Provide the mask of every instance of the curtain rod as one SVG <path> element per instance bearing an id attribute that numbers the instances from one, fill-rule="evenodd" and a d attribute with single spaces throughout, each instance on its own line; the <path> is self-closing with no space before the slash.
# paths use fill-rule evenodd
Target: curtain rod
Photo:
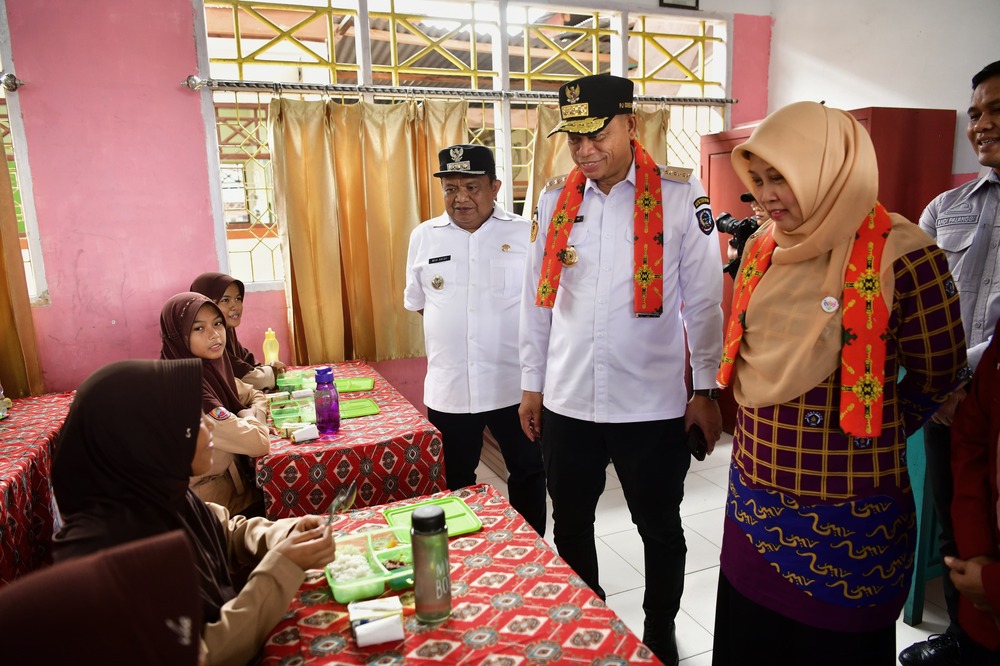
<path id="1" fill-rule="evenodd" d="M 373 86 L 365 85 L 293 83 L 213 79 L 203 79 L 195 75 L 191 75 L 181 84 L 194 91 L 204 88 L 225 91 L 267 91 L 277 95 L 283 91 L 292 92 L 310 92 L 334 94 L 354 94 L 369 93 L 385 96 L 412 97 L 416 95 L 451 96 L 478 99 L 497 99 L 558 101 L 558 93 L 552 92 L 477 90 L 450 88 Z M 724 98 L 676 97 L 636 95 L 635 102 L 643 102 L 703 106 L 738 103 L 738 99 Z"/>

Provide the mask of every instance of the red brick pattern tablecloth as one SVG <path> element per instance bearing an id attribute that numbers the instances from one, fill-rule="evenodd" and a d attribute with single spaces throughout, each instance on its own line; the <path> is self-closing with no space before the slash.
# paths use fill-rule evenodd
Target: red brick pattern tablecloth
<path id="1" fill-rule="evenodd" d="M 72 399 L 72 393 L 59 393 L 14 400 L 7 419 L 0 420 L 0 585 L 8 583 L 50 561 L 50 544 L 53 527 L 51 479 L 50 475 L 54 438 L 65 419 Z"/>
<path id="2" fill-rule="evenodd" d="M 404 640 L 359 648 L 351 637 L 346 606 L 335 602 L 322 571 L 310 571 L 284 619 L 273 630 L 263 649 L 264 665 L 309 664 L 467 664 L 481 666 L 512 666 L 537 664 L 572 663 L 608 666 L 660 663 L 641 642 L 524 520 L 496 490 L 486 484 L 436 496 L 459 495 L 484 523 L 481 531 L 452 538 L 449 545 L 454 614 L 440 626 L 423 625 L 407 612 Z M 363 532 L 386 524 L 381 511 L 389 507 L 374 507 L 336 516 L 335 529 L 345 533 Z M 403 592 L 404 606 L 411 606 L 412 592 Z M 411 500 L 392 504 L 396 506 L 415 502 Z"/>
<path id="3" fill-rule="evenodd" d="M 270 454 L 257 459 L 257 482 L 263 491 L 267 516 L 273 519 L 325 511 L 340 486 L 358 480 L 358 491 L 355 507 L 371 506 L 445 490 L 443 453 L 440 434 L 428 420 L 377 372 L 362 360 L 333 364 L 335 378 L 374 377 L 374 390 L 342 394 L 340 399 L 372 398 L 380 409 L 380 414 L 342 420 L 340 430 L 332 435 L 323 435 L 317 440 L 297 444 L 282 438 L 272 438 Z"/>

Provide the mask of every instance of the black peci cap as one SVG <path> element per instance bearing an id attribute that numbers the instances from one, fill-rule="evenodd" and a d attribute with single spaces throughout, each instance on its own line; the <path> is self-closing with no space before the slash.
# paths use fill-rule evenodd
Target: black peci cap
<path id="1" fill-rule="evenodd" d="M 492 150 L 485 146 L 477 145 L 462 144 L 448 147 L 439 152 L 439 165 L 440 171 L 434 173 L 435 178 L 450 175 L 486 175 L 493 179 L 497 176 L 494 157 Z"/>
<path id="2" fill-rule="evenodd" d="M 560 132 L 565 132 L 577 134 L 591 134 L 604 128 L 610 121 L 614 115 L 633 113 L 634 83 L 629 79 L 607 74 L 601 74 L 578 78 L 561 86 L 559 92 L 559 101 L 561 121 L 547 136 Z"/>
<path id="3" fill-rule="evenodd" d="M 745 203 L 750 203 L 755 201 L 755 198 L 753 194 L 749 192 L 746 192 L 740 195 L 740 200 Z"/>

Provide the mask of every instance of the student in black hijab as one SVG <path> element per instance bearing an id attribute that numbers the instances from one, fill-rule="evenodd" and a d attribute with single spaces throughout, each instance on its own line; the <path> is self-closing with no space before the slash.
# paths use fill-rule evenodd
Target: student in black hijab
<path id="1" fill-rule="evenodd" d="M 92 553 L 103 549 L 179 529 L 186 533 L 194 550 L 204 623 L 201 634 L 210 663 L 246 663 L 256 652 L 283 614 L 304 578 L 304 569 L 320 568 L 334 559 L 334 543 L 323 519 L 315 515 L 272 522 L 261 518 L 230 517 L 226 508 L 202 502 L 188 487 L 188 477 L 212 466 L 212 420 L 202 412 L 202 365 L 199 359 L 118 361 L 97 371 L 81 384 L 57 441 L 52 474 L 54 491 L 65 525 L 54 538 L 53 557 L 58 562 Z M 243 589 L 235 588 L 229 570 L 256 564 Z"/>

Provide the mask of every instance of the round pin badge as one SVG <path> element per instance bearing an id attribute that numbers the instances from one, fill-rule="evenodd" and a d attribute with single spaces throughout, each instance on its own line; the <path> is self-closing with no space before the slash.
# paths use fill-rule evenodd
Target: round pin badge
<path id="1" fill-rule="evenodd" d="M 443 288 L 444 284 L 444 278 L 440 275 L 434 275 L 431 281 L 431 285 L 435 290 L 439 290 Z"/>
<path id="2" fill-rule="evenodd" d="M 510 250 L 510 245 L 508 244 L 503 244 L 500 248 L 502 252 L 509 252 Z"/>
<path id="3" fill-rule="evenodd" d="M 565 248 L 562 257 L 562 263 L 567 266 L 572 266 L 578 263 L 579 257 L 577 252 L 574 246 L 570 245 Z"/>
<path id="4" fill-rule="evenodd" d="M 821 305 L 824 312 L 829 313 L 833 313 L 838 309 L 840 305 L 838 300 L 835 297 L 829 296 L 822 300 Z"/>

